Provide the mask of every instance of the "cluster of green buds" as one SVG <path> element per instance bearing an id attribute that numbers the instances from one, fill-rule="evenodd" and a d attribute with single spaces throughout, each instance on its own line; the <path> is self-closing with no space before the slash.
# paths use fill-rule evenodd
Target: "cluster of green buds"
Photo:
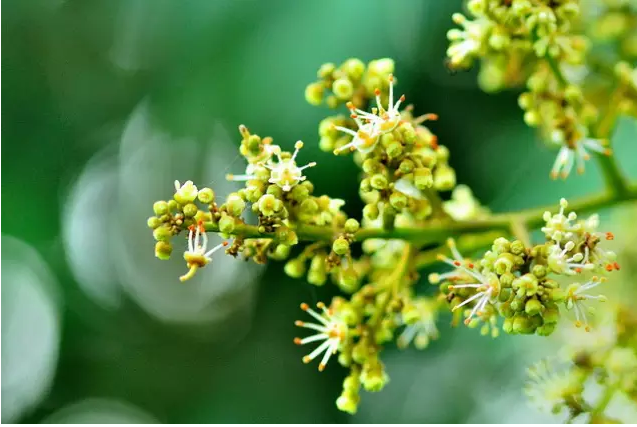
<path id="1" fill-rule="evenodd" d="M 381 224 L 387 229 L 395 225 L 397 215 L 402 215 L 404 220 L 414 222 L 422 221 L 432 214 L 434 204 L 441 204 L 436 192 L 452 190 L 456 184 L 455 171 L 448 165 L 449 149 L 438 144 L 437 137 L 422 123 L 438 118 L 434 113 L 415 117 L 412 113 L 413 107 L 400 108 L 405 99 L 404 95 L 395 100 L 394 93 L 395 79 L 393 75 L 394 63 L 390 58 L 371 61 L 366 67 L 359 59 L 349 59 L 337 69 L 330 64 L 324 64 L 319 71 L 319 76 L 323 75 L 322 70 L 335 68 L 335 73 L 348 69 L 348 64 L 356 63 L 362 77 L 358 85 L 359 90 L 353 91 L 349 97 L 341 96 L 349 112 L 349 117 L 342 115 L 325 118 L 319 126 L 320 146 L 324 151 L 333 151 L 336 155 L 355 151 L 355 161 L 362 168 L 363 174 L 360 186 L 360 195 L 365 203 L 364 218 L 372 222 L 381 217 Z M 371 108 L 371 100 L 375 100 L 375 106 Z M 326 84 L 329 80 L 321 80 Z"/>
<path id="2" fill-rule="evenodd" d="M 234 237 L 233 243 L 225 252 L 234 256 L 241 254 L 261 264 L 269 258 L 281 260 L 288 257 L 292 246 L 298 244 L 298 237 L 295 231 L 299 225 L 344 227 L 348 217 L 340 210 L 344 201 L 323 196 L 317 197 L 312 195 L 314 187 L 303 174 L 304 169 L 315 166 L 314 162 L 301 166 L 296 165 L 296 158 L 304 144 L 299 140 L 294 144 L 295 152 L 286 152 L 272 142 L 271 138 L 262 138 L 252 133 L 243 125 L 238 128 L 242 137 L 240 151 L 248 163 L 244 174 L 227 176 L 228 180 L 246 182 L 245 187 L 228 195 L 223 203 L 217 204 L 213 189 L 205 188 L 198 190 L 191 180 L 182 185 L 175 181 L 175 194 L 171 201 L 159 201 L 154 204 L 155 216 L 148 219 L 148 226 L 153 228 L 156 245 L 156 257 L 167 260 L 172 252 L 171 239 L 184 230 L 188 230 L 187 250 L 184 254 L 189 273 L 181 277 L 182 281 L 188 280 L 211 260 L 210 255 L 229 244 L 225 242 L 209 250 L 207 232 L 216 231 L 224 238 Z M 257 225 L 249 225 L 244 217 L 248 211 L 257 216 Z"/>
<path id="3" fill-rule="evenodd" d="M 452 267 L 452 271 L 441 274 L 435 273 L 429 276 L 430 283 L 440 286 L 440 291 L 452 310 L 460 315 L 464 313 L 464 323 L 470 327 L 480 327 L 481 334 L 496 337 L 499 333 L 499 319 L 503 318 L 502 328 L 506 333 L 549 335 L 553 333 L 560 318 L 560 308 L 575 312 L 575 325 L 590 330 L 587 313 L 593 309 L 585 304 L 592 300 L 606 301 L 603 295 L 594 295 L 587 293 L 606 280 L 601 274 L 619 269 L 614 252 L 602 248 L 602 243 L 613 238 L 612 233 L 598 233 L 599 219 L 597 215 L 578 221 L 575 213 L 564 214 L 569 203 L 562 198 L 559 212 L 555 214 L 548 212 L 544 214 L 545 225 L 542 229 L 547 238 L 547 242 L 533 246 L 526 245 L 520 240 L 511 241 L 499 237 L 481 259 L 474 261 L 464 258 L 451 238 L 448 243 L 453 258 L 440 255 L 439 259 Z M 560 276 L 565 276 L 570 282 L 566 288 L 560 286 Z"/>
<path id="4" fill-rule="evenodd" d="M 524 111 L 524 120 L 529 126 L 538 127 L 545 141 L 559 149 L 550 177 L 568 177 L 574 167 L 579 173 L 583 173 L 591 152 L 607 156 L 612 154 L 605 135 L 598 135 L 607 132 L 600 123 L 600 107 L 607 109 L 607 99 L 595 103 L 597 93 L 607 93 L 611 88 L 605 86 L 600 89 L 600 75 L 592 70 L 588 55 L 590 44 L 589 37 L 577 32 L 587 26 L 582 4 L 575 0 L 469 0 L 468 9 L 473 21 L 458 13 L 453 16 L 453 21 L 464 29 L 451 29 L 447 34 L 451 43 L 447 52 L 451 67 L 468 67 L 478 58 L 481 62 L 479 81 L 483 90 L 490 91 L 526 85 L 527 91 L 520 96 L 519 105 Z M 623 1 L 608 1 L 609 15 L 626 23 L 628 5 Z M 632 99 L 627 88 L 623 88 L 617 102 L 624 105 L 624 111 L 629 111 Z M 611 80 L 622 80 L 615 77 L 611 67 Z M 585 80 L 590 81 L 590 87 L 584 86 Z"/>
<path id="5" fill-rule="evenodd" d="M 596 329 L 586 337 L 571 332 L 563 351 L 558 356 L 540 361 L 529 369 L 529 381 L 525 390 L 530 400 L 541 409 L 556 414 L 568 413 L 569 421 L 584 420 L 592 424 L 622 422 L 606 411 L 613 398 L 623 397 L 625 401 L 637 407 L 637 315 L 631 306 L 610 304 L 603 321 L 597 322 Z M 595 394 L 587 393 L 588 388 L 597 388 L 603 391 L 596 401 L 590 398 Z"/>

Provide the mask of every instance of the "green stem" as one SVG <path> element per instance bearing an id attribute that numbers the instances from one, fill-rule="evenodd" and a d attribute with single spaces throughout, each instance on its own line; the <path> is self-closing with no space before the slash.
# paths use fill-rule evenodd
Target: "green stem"
<path id="1" fill-rule="evenodd" d="M 615 384 L 608 385 L 601 398 L 598 402 L 594 407 L 590 413 L 590 419 L 594 420 L 598 418 L 603 415 L 608 405 L 612 399 L 614 395 L 617 390 Z"/>
<path id="2" fill-rule="evenodd" d="M 562 73 L 557 62 L 554 58 L 547 54 L 545 58 L 548 64 L 559 83 L 562 87 L 566 87 L 568 84 L 568 82 Z"/>
<path id="3" fill-rule="evenodd" d="M 545 211 L 555 211 L 556 205 L 547 206 L 523 210 L 517 212 L 496 214 L 484 219 L 464 221 L 442 220 L 435 220 L 425 227 L 404 227 L 387 230 L 376 228 L 361 228 L 355 235 L 357 242 L 372 238 L 391 239 L 402 239 L 419 245 L 444 242 L 446 238 L 471 233 L 479 233 L 493 231 L 499 231 L 505 234 L 509 233 L 515 223 L 529 230 L 535 230 L 544 224 L 542 217 Z M 624 202 L 637 200 L 637 183 L 625 187 L 625 191 L 608 193 L 601 193 L 577 199 L 569 203 L 569 208 L 580 213 L 586 213 Z M 299 225 L 295 230 L 300 241 L 331 241 L 343 231 L 330 226 L 323 227 L 310 225 Z M 257 226 L 240 223 L 236 225 L 234 231 L 230 234 L 247 238 L 276 238 L 276 233 L 272 232 L 260 233 Z M 219 232 L 218 226 L 213 223 L 204 223 L 206 230 L 210 232 Z"/>

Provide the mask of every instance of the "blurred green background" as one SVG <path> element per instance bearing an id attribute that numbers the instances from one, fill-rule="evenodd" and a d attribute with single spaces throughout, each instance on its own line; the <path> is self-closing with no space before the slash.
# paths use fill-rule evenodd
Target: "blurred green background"
<path id="1" fill-rule="evenodd" d="M 319 162 L 308 174 L 320 193 L 346 199 L 349 214 L 360 217 L 355 167 L 349 158 L 319 152 L 317 124 L 329 111 L 307 105 L 302 94 L 322 62 L 340 62 L 353 55 L 366 61 L 381 57 L 394 57 L 400 88 L 420 113 L 436 112 L 441 119 L 430 127 L 451 151 L 459 182 L 471 185 L 477 196 L 495 212 L 545 204 L 602 188 L 597 169 L 591 161 L 587 175 L 555 183 L 547 178 L 555 153 L 545 148 L 523 124 L 514 92 L 487 95 L 477 89 L 475 71 L 451 75 L 444 65 L 445 31 L 452 26 L 450 14 L 462 8 L 459 0 L 344 1 L 168 0 L 2 0 L 2 34 L 2 138 L 2 422 L 512 422 L 557 421 L 528 407 L 521 393 L 525 365 L 552 351 L 552 344 L 537 337 L 483 338 L 474 330 L 450 330 L 442 319 L 442 338 L 425 351 L 387 349 L 384 356 L 391 382 L 381 394 L 365 394 L 357 416 L 339 413 L 334 406 L 345 371 L 334 362 L 323 374 L 300 362 L 305 350 L 292 345 L 299 303 L 327 300 L 337 291 L 332 285 L 319 288 L 283 276 L 280 263 L 264 268 L 222 257 L 187 284 L 177 282 L 184 267 L 179 255 L 167 263 L 154 259 L 152 235 L 145 225 L 153 201 L 169 196 L 174 178 L 211 186 L 223 197 L 234 189 L 223 177 L 244 167 L 237 153 L 239 123 L 289 149 L 298 138 L 307 143 L 300 160 Z M 622 122 L 614 139 L 621 163 L 634 176 L 637 169 L 634 122 Z"/>

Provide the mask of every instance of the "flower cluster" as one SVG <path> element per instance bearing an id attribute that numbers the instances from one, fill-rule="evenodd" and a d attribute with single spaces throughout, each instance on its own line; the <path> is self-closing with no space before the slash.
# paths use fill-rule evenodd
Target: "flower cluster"
<path id="1" fill-rule="evenodd" d="M 506 333 L 549 335 L 553 333 L 560 318 L 560 308 L 574 312 L 576 326 L 591 330 L 587 314 L 592 309 L 586 304 L 592 300 L 605 301 L 605 296 L 592 294 L 590 290 L 607 280 L 597 275 L 619 269 L 613 252 L 603 248 L 604 239 L 612 240 L 612 233 L 598 233 L 599 220 L 596 214 L 585 220 L 578 220 L 575 212 L 565 213 L 568 203 L 562 198 L 559 213 L 546 212 L 544 216 L 545 225 L 542 229 L 548 242 L 533 246 L 526 245 L 520 240 L 510 241 L 504 238 L 497 238 L 490 249 L 479 260 L 471 261 L 462 256 L 451 238 L 448 243 L 452 258 L 440 255 L 439 259 L 453 268 L 450 272 L 430 274 L 429 281 L 439 286 L 453 312 L 463 309 L 466 326 L 475 327 L 481 325 L 481 333 L 497 336 L 499 319 L 503 318 L 502 328 Z M 559 282 L 561 275 L 572 281 L 564 289 Z"/>
<path id="2" fill-rule="evenodd" d="M 525 111 L 524 118 L 527 125 L 539 128 L 545 140 L 559 150 L 551 172 L 553 178 L 569 176 L 574 167 L 581 174 L 585 169 L 585 163 L 593 153 L 611 155 L 607 139 L 598 135 L 599 111 L 591 100 L 593 95 L 584 84 L 584 79 L 594 80 L 597 92 L 610 89 L 598 87 L 600 78 L 592 79 L 594 73 L 586 62 L 590 41 L 588 37 L 577 33 L 578 29 L 586 26 L 584 15 L 599 15 L 599 11 L 586 14 L 578 0 L 549 1 L 509 0 L 469 0 L 468 13 L 475 19 L 471 20 L 460 14 L 454 14 L 453 21 L 462 27 L 448 31 L 450 43 L 447 53 L 452 67 L 468 67 L 477 59 L 482 60 L 479 81 L 484 90 L 489 91 L 525 85 L 528 90 L 519 97 L 519 105 Z M 609 19 L 626 29 L 628 22 L 624 5 L 612 5 L 609 0 L 608 12 L 597 21 L 602 32 L 609 33 Z"/>
<path id="3" fill-rule="evenodd" d="M 192 181 L 176 182 L 172 199 L 155 203 L 147 225 L 154 231 L 156 257 L 169 259 L 174 239 L 183 232 L 186 273 L 179 279 L 187 281 L 213 261 L 213 255 L 225 247 L 225 254 L 260 263 L 283 260 L 285 274 L 319 287 L 334 282 L 344 296 L 335 296 L 329 304 L 320 303 L 314 308 L 302 303 L 300 308 L 312 319 L 297 320 L 295 325 L 310 332 L 294 339 L 294 344 L 312 347 L 301 359 L 306 363 L 317 360 L 320 372 L 334 359 L 349 371 L 335 405 L 344 412 L 355 413 L 363 391 L 378 392 L 390 381 L 381 357 L 384 345 L 395 341 L 398 347 L 424 349 L 439 337 L 438 321 L 449 311 L 455 324 L 464 323 L 494 337 L 501 333 L 551 335 L 562 318 L 568 315 L 581 330 L 591 330 L 590 301 L 606 299 L 592 290 L 606 280 L 604 275 L 620 268 L 613 253 L 604 246 L 614 235 L 598 232 L 599 217 L 579 218 L 562 199 L 559 212 L 543 214 L 545 241 L 536 245 L 526 242 L 529 233 L 519 232 L 520 241 L 501 237 L 504 228 L 517 232 L 518 221 L 491 221 L 493 215 L 475 198 L 469 186 L 457 185 L 448 150 L 424 123 L 437 119 L 436 114 L 415 115 L 413 105 L 405 105 L 406 96 L 397 96 L 393 60 L 386 58 L 365 63 L 352 57 L 339 66 L 329 63 L 320 67 L 317 80 L 305 89 L 308 103 L 343 109 L 341 114 L 324 119 L 319 126 L 319 148 L 339 156 L 353 153 L 353 161 L 361 168 L 359 194 L 364 204 L 360 219 L 350 218 L 342 211 L 344 200 L 314 194 L 314 186 L 309 177 L 317 163 L 304 160 L 303 141 L 296 141 L 287 152 L 270 138 L 251 133 L 245 125 L 238 126 L 241 139 L 239 151 L 247 163 L 245 169 L 226 176 L 228 180 L 242 183 L 242 188 L 220 199 L 211 188 L 198 188 Z M 467 65 L 475 58 L 504 58 L 508 61 L 547 56 L 558 61 L 576 62 L 577 39 L 566 35 L 576 11 L 573 1 L 484 0 L 469 2 L 476 21 L 469 21 L 459 15 L 454 18 L 466 31 L 449 33 L 454 41 L 450 53 L 453 66 Z M 552 126 L 552 135 L 562 146 L 555 171 L 565 175 L 575 163 L 580 168 L 590 151 L 604 151 L 602 143 L 588 138 L 587 104 L 576 90 L 557 83 L 550 64 L 537 64 L 525 71 L 535 89 L 523 96 L 528 121 Z M 452 271 L 429 275 L 429 281 L 440 286 L 437 291 L 421 294 L 414 288 L 419 280 L 418 270 L 439 261 L 446 263 Z M 580 391 L 571 378 L 546 374 L 537 378 L 549 379 L 551 395 L 560 398 Z M 470 250 L 492 247 L 474 262 L 460 253 L 470 242 L 480 242 Z M 209 233 L 217 234 L 223 241 L 209 247 Z M 447 241 L 452 257 L 436 255 Z M 449 236 L 472 232 L 456 243 Z M 625 80 L 633 71 L 618 70 Z M 535 213 L 532 220 L 541 220 L 541 212 Z"/>

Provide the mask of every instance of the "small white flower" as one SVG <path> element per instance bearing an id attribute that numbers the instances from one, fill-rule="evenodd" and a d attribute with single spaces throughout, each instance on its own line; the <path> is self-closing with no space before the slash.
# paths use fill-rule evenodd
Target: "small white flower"
<path id="1" fill-rule="evenodd" d="M 553 215 L 548 210 L 544 213 L 543 218 L 546 223 L 540 230 L 545 233 L 546 237 L 558 243 L 565 239 L 571 239 L 576 232 L 580 231 L 581 225 L 572 223 L 578 218 L 575 212 L 571 212 L 567 215 L 565 215 L 565 210 L 568 206 L 568 202 L 563 197 L 560 201 L 560 209 L 558 213 Z"/>
<path id="2" fill-rule="evenodd" d="M 313 342 L 322 341 L 320 345 L 313 350 L 310 354 L 303 357 L 303 362 L 308 363 L 323 353 L 323 357 L 318 367 L 319 371 L 323 371 L 331 356 L 337 352 L 347 336 L 347 325 L 320 301 L 316 306 L 323 311 L 321 315 L 313 310 L 305 303 L 301 304 L 301 309 L 309 314 L 320 323 L 311 323 L 300 321 L 296 321 L 294 325 L 316 331 L 319 333 L 303 338 L 295 338 L 294 343 L 298 345 L 302 345 Z"/>
<path id="3" fill-rule="evenodd" d="M 607 147 L 608 141 L 603 139 L 596 139 L 585 137 L 572 144 L 563 144 L 558 153 L 551 172 L 551 177 L 556 180 L 560 174 L 563 179 L 568 177 L 574 165 L 576 165 L 578 174 L 584 173 L 585 169 L 585 161 L 590 160 L 590 155 L 587 150 L 593 151 L 608 156 L 613 152 Z"/>
<path id="4" fill-rule="evenodd" d="M 585 270 L 589 271 L 594 269 L 595 265 L 589 262 L 583 253 L 578 252 L 571 256 L 569 254 L 575 247 L 575 243 L 572 241 L 568 241 L 562 249 L 559 243 L 556 243 L 549 248 L 548 260 L 548 266 L 555 272 L 559 274 L 573 275 L 578 274 Z"/>
<path id="5" fill-rule="evenodd" d="M 257 174 L 258 169 L 264 167 L 265 164 L 270 161 L 272 157 L 276 152 L 280 152 L 280 146 L 268 143 L 264 143 L 264 152 L 265 156 L 257 162 L 248 164 L 246 168 L 245 174 L 227 174 L 225 178 L 229 181 L 248 181 L 258 179 Z"/>
<path id="6" fill-rule="evenodd" d="M 575 326 L 578 327 L 584 326 L 586 331 L 590 331 L 590 326 L 585 312 L 592 312 L 591 308 L 585 305 L 585 300 L 596 300 L 604 302 L 608 299 L 602 295 L 592 295 L 584 293 L 606 281 L 605 278 L 596 276 L 584 284 L 576 283 L 571 284 L 567 289 L 567 294 L 565 302 L 566 308 L 569 310 L 574 310 L 576 318 Z"/>
<path id="7" fill-rule="evenodd" d="M 375 128 L 374 123 L 370 122 L 365 123 L 355 117 L 355 120 L 358 127 L 357 131 L 347 128 L 339 126 L 334 126 L 335 129 L 348 134 L 352 136 L 353 138 L 351 142 L 334 150 L 334 154 L 337 154 L 342 151 L 349 150 L 357 150 L 364 154 L 371 152 L 376 146 L 379 140 L 381 133 Z"/>
<path id="8" fill-rule="evenodd" d="M 436 324 L 437 318 L 437 309 L 435 301 L 427 298 L 418 298 L 414 304 L 418 314 L 418 320 L 411 324 L 407 324 L 404 330 L 398 338 L 397 343 L 398 347 L 405 348 L 413 341 L 416 348 L 423 349 L 427 347 L 430 341 L 438 338 L 439 334 Z"/>
<path id="9" fill-rule="evenodd" d="M 304 169 L 316 166 L 316 162 L 312 162 L 299 168 L 296 164 L 295 159 L 303 145 L 303 141 L 297 141 L 295 144 L 295 150 L 291 157 L 283 159 L 281 157 L 281 152 L 279 147 L 275 146 L 274 154 L 277 156 L 278 162 L 276 163 L 267 163 L 263 165 L 270 170 L 271 174 L 269 182 L 277 185 L 283 189 L 283 191 L 290 191 L 292 187 L 305 180 L 307 178 L 301 173 Z"/>
<path id="10" fill-rule="evenodd" d="M 528 374 L 530 380 L 525 388 L 525 392 L 529 399 L 541 409 L 547 412 L 559 413 L 564 407 L 566 399 L 576 398 L 580 396 L 583 390 L 582 382 L 576 373 L 572 370 L 573 364 L 564 364 L 558 361 L 550 362 L 546 359 L 537 363 L 528 369 Z M 558 367 L 552 367 L 551 363 L 558 363 Z"/>
<path id="11" fill-rule="evenodd" d="M 378 142 L 381 135 L 387 133 L 391 132 L 401 123 L 401 114 L 399 110 L 400 105 L 406 99 L 403 94 L 395 104 L 393 91 L 394 79 L 393 74 L 389 74 L 389 97 L 387 110 L 384 108 L 380 98 L 381 92 L 378 88 L 375 91 L 377 107 L 372 109 L 371 113 L 356 108 L 352 102 L 348 102 L 347 106 L 351 113 L 351 117 L 356 123 L 358 131 L 335 125 L 335 129 L 347 133 L 354 137 L 351 142 L 335 150 L 335 154 L 348 149 L 355 149 L 365 154 L 371 152 L 375 147 Z"/>
<path id="12" fill-rule="evenodd" d="M 474 283 L 465 283 L 450 285 L 449 290 L 465 288 L 472 288 L 476 290 L 476 293 L 452 309 L 454 311 L 473 301 L 477 301 L 464 322 L 467 326 L 474 316 L 483 314 L 485 308 L 488 303 L 499 294 L 500 288 L 497 280 L 490 280 L 481 273 L 474 263 L 466 262 L 458 250 L 453 239 L 449 239 L 447 243 L 451 250 L 453 256 L 453 260 L 442 255 L 438 255 L 438 259 L 455 268 L 455 271 L 439 275 L 430 275 L 430 281 L 435 282 L 446 279 L 457 280 L 461 280 L 465 279 L 462 273 L 466 275 L 470 281 L 477 281 Z"/>
<path id="13" fill-rule="evenodd" d="M 189 269 L 189 271 L 179 279 L 183 282 L 192 278 L 198 269 L 203 267 L 212 261 L 211 254 L 228 245 L 227 240 L 209 250 L 207 248 L 208 242 L 208 238 L 202 224 L 199 225 L 190 227 L 188 239 L 188 249 L 184 254 L 184 258 Z"/>
<path id="14" fill-rule="evenodd" d="M 483 20 L 469 21 L 462 14 L 456 13 L 452 17 L 453 21 L 458 25 L 462 26 L 465 30 L 455 29 L 448 31 L 447 36 L 451 43 L 446 53 L 450 59 L 451 65 L 456 66 L 463 65 L 466 61 L 471 59 L 481 48 L 484 42 L 487 32 L 490 28 L 491 24 L 488 20 Z"/>

